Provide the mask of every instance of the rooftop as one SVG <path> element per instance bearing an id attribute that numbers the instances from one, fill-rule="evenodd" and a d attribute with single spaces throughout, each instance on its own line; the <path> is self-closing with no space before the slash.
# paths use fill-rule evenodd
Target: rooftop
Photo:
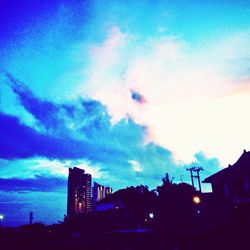
<path id="1" fill-rule="evenodd" d="M 243 153 L 237 161 L 237 162 L 232 165 L 229 164 L 229 166 L 214 174 L 206 178 L 203 182 L 204 183 L 212 183 L 219 180 L 223 180 L 227 179 L 228 180 L 234 178 L 245 176 L 245 175 L 250 173 L 250 151 L 246 152 L 248 151 L 244 150 Z"/>

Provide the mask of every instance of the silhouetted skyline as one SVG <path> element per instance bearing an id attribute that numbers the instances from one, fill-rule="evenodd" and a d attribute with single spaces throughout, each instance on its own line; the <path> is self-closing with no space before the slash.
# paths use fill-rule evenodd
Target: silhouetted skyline
<path id="1" fill-rule="evenodd" d="M 250 150 L 250 141 L 248 135 L 250 124 L 249 112 L 250 10 L 248 1 L 180 1 L 103 1 L 33 0 L 29 1 L 3 0 L 0 5 L 0 210 L 5 216 L 4 223 L 11 225 L 20 225 L 28 222 L 30 210 L 34 212 L 34 222 L 52 223 L 63 219 L 67 204 L 67 182 L 68 168 L 80 167 L 92 176 L 93 180 L 105 186 L 110 185 L 115 191 L 128 186 L 147 185 L 152 189 L 159 185 L 166 172 L 173 176 L 176 183 L 183 181 L 190 183 L 190 177 L 185 168 L 202 167 L 201 180 L 235 162 L 243 149 Z M 209 190 L 203 183 L 203 190 Z"/>

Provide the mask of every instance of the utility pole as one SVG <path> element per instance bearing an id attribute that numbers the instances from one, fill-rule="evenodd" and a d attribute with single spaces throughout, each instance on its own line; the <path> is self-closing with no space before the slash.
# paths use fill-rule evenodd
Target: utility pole
<path id="1" fill-rule="evenodd" d="M 186 168 L 187 171 L 190 171 L 192 186 L 194 186 L 194 178 L 197 178 L 198 180 L 199 191 L 201 192 L 202 191 L 201 188 L 200 175 L 200 171 L 203 171 L 203 168 L 201 167 L 193 167 L 189 168 Z M 193 171 L 195 173 L 196 172 L 197 174 L 196 175 L 194 174 L 193 175 Z"/>
<path id="2" fill-rule="evenodd" d="M 198 183 L 200 192 L 202 191 L 201 188 L 200 175 L 199 176 L 200 171 L 203 171 L 203 168 L 202 167 L 197 167 L 199 168 L 196 168 L 195 172 L 196 170 L 197 174 L 196 178 L 198 179 Z"/>
<path id="3" fill-rule="evenodd" d="M 194 167 L 190 168 L 186 168 L 187 171 L 190 171 L 191 180 L 192 184 L 192 186 L 194 186 L 193 173 L 193 169 Z"/>

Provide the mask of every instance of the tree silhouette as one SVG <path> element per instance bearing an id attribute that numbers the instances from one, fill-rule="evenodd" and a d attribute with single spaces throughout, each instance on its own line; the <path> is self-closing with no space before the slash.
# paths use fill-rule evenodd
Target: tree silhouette
<path id="1" fill-rule="evenodd" d="M 193 231 L 195 224 L 195 216 L 197 216 L 194 209 L 193 196 L 197 193 L 194 187 L 188 184 L 184 183 L 177 184 L 173 182 L 173 178 L 170 180 L 169 174 L 165 174 L 167 175 L 162 179 L 162 185 L 157 187 L 156 189 L 158 193 L 158 206 L 157 210 L 158 214 L 157 221 L 158 228 L 162 234 L 174 238 L 178 237 L 182 235 L 187 231 Z"/>

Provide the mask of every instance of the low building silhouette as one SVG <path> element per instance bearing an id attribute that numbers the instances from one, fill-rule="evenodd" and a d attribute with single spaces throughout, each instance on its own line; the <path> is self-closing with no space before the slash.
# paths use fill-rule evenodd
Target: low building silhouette
<path id="1" fill-rule="evenodd" d="M 123 231 L 134 231 L 147 230 L 151 225 L 154 219 L 149 216 L 154 216 L 155 206 L 157 198 L 155 193 L 148 192 L 144 192 L 138 187 L 129 187 L 131 188 L 121 189 L 115 192 L 97 203 L 96 206 L 94 215 L 97 219 L 100 228 L 114 232 Z"/>
<path id="2" fill-rule="evenodd" d="M 224 209 L 224 213 L 230 218 L 241 217 L 250 222 L 250 151 L 249 153 L 245 149 L 243 153 L 237 161 L 237 162 L 218 172 L 210 176 L 203 181 L 205 183 L 211 183 L 212 187 L 213 194 L 215 198 L 217 203 Z"/>

